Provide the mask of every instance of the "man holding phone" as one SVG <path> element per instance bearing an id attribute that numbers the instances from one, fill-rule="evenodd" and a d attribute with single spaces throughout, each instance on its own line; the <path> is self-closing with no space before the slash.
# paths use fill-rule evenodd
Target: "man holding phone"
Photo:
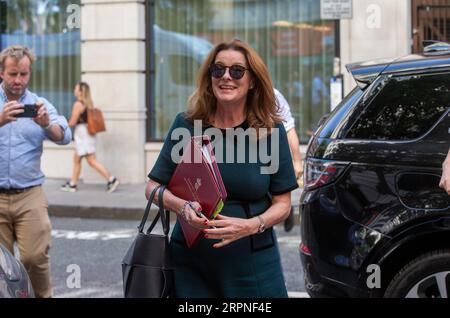
<path id="1" fill-rule="evenodd" d="M 48 205 L 46 197 L 41 187 L 45 177 L 40 168 L 40 164 L 44 139 L 48 139 L 58 144 L 68 144 L 71 140 L 71 133 L 67 121 L 63 116 L 59 116 L 54 106 L 45 99 L 38 96 L 27 89 L 31 77 L 32 67 L 35 57 L 26 47 L 15 45 L 3 50 L 0 54 L 0 77 L 3 81 L 0 85 L 0 243 L 12 252 L 15 241 L 20 252 L 21 261 L 28 271 L 36 297 L 52 297 L 52 291 L 50 272 L 49 252 L 51 237 L 51 226 L 47 209 Z"/>

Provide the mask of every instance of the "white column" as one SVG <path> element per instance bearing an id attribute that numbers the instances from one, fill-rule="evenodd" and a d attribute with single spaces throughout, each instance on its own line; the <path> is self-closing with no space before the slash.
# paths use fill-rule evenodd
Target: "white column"
<path id="1" fill-rule="evenodd" d="M 107 132 L 97 135 L 97 157 L 111 173 L 119 177 L 123 183 L 137 183 L 145 181 L 145 156 L 144 152 L 145 140 L 146 98 L 145 75 L 145 1 L 127 0 L 82 0 L 81 39 L 81 60 L 82 80 L 87 82 L 91 87 L 94 104 L 104 112 Z M 86 182 L 105 182 L 102 178 L 84 163 L 83 170 L 83 177 Z"/>

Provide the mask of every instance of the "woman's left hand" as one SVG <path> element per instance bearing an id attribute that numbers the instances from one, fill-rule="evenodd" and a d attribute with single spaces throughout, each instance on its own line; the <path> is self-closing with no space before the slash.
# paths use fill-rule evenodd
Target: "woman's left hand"
<path id="1" fill-rule="evenodd" d="M 205 238 L 212 239 L 218 239 L 222 241 L 213 245 L 214 248 L 220 248 L 229 244 L 243 237 L 248 236 L 255 233 L 255 228 L 257 231 L 258 224 L 255 223 L 253 219 L 247 219 L 231 217 L 224 216 L 219 214 L 214 220 L 208 221 L 207 226 L 211 228 L 209 228 L 204 230 Z"/>

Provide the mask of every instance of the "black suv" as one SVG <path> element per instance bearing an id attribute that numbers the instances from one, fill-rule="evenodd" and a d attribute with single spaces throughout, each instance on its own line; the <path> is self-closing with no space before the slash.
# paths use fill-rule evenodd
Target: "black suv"
<path id="1" fill-rule="evenodd" d="M 304 178 L 305 188 L 300 200 L 302 242 L 300 246 L 300 255 L 305 272 L 305 285 L 308 293 L 313 297 L 448 297 L 450 290 L 450 196 L 439 187 L 442 165 L 450 146 L 450 44 L 435 43 L 425 47 L 424 55 L 412 55 L 397 59 L 354 64 L 346 66 L 358 85 L 340 104 L 319 127 L 309 143 L 306 157 Z"/>

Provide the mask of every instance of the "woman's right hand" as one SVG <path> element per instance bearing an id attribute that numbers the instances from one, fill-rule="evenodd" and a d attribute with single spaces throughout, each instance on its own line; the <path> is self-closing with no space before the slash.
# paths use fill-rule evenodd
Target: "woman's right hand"
<path id="1" fill-rule="evenodd" d="M 187 223 L 196 228 L 201 229 L 205 229 L 209 227 L 205 226 L 205 221 L 209 221 L 205 217 L 201 217 L 200 214 L 202 210 L 201 205 L 197 202 L 190 202 L 173 195 L 169 190 L 165 189 L 163 197 L 165 208 L 176 213 L 179 218 L 183 218 Z M 149 180 L 146 189 L 145 194 L 148 201 L 151 193 L 154 188 L 159 186 L 160 184 L 152 180 Z M 158 194 L 156 194 L 154 202 L 158 204 L 159 200 Z"/>
<path id="2" fill-rule="evenodd" d="M 178 217 L 182 218 L 190 225 L 198 229 L 205 229 L 209 227 L 207 226 L 206 225 L 208 220 L 204 217 L 200 216 L 200 214 L 202 210 L 201 205 L 197 202 L 184 201 L 182 206 L 180 208 L 178 213 Z"/>

